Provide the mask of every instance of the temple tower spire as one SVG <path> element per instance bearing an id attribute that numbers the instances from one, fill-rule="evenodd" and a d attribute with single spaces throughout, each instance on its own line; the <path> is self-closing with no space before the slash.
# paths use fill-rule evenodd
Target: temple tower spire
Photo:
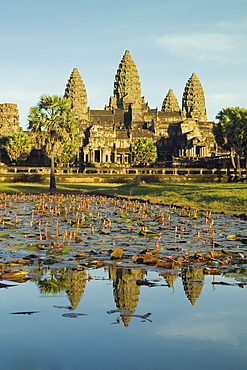
<path id="1" fill-rule="evenodd" d="M 169 90 L 163 102 L 161 111 L 168 112 L 179 112 L 180 110 L 178 102 L 176 97 L 172 89 L 169 89 Z"/>
<path id="2" fill-rule="evenodd" d="M 141 86 L 138 71 L 129 51 L 130 50 L 126 50 L 120 63 L 115 77 L 113 97 L 111 97 L 108 109 L 121 109 L 126 111 L 129 110 L 130 105 L 136 109 L 140 109 L 145 108 L 146 104 L 143 97 L 141 97 Z"/>
<path id="3" fill-rule="evenodd" d="M 193 73 L 189 79 L 186 84 L 183 95 L 182 102 L 182 111 L 185 118 L 191 118 L 197 121 L 203 122 L 207 122 L 207 117 L 205 103 L 205 98 L 203 89 L 201 84 L 196 74 L 197 73 Z"/>
<path id="4" fill-rule="evenodd" d="M 87 103 L 87 95 L 85 86 L 80 74 L 77 68 L 74 68 L 71 74 L 65 89 L 64 97 L 68 98 L 71 102 L 72 107 L 72 111 L 77 119 L 78 119 L 79 124 L 82 124 L 89 120 L 89 109 Z"/>

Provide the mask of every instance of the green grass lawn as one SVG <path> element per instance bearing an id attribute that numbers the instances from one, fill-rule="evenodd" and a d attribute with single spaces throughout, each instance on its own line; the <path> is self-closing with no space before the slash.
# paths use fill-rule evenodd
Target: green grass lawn
<path id="1" fill-rule="evenodd" d="M 121 196 L 139 197 L 155 202 L 161 202 L 168 204 L 181 205 L 199 209 L 209 210 L 217 212 L 236 213 L 247 213 L 247 184 L 239 183 L 220 184 L 216 183 L 210 184 L 206 183 L 198 184 L 146 184 L 146 183 L 138 185 L 132 184 L 102 184 L 57 184 L 58 192 L 91 192 L 96 191 L 110 195 Z M 0 192 L 14 193 L 18 192 L 29 193 L 41 193 L 49 191 L 49 186 L 46 184 L 22 183 L 14 183 L 10 184 L 0 184 Z"/>
<path id="2" fill-rule="evenodd" d="M 7 193 L 40 193 L 49 192 L 49 185 L 47 184 L 33 183 L 2 183 L 4 184 L 0 184 L 0 192 L 2 193 L 6 192 Z M 66 192 L 71 192 L 75 191 L 76 192 L 80 191 L 85 192 L 97 190 L 103 191 L 108 188 L 113 186 L 111 185 L 113 184 L 104 184 L 101 188 L 100 184 L 72 184 L 66 183 L 68 184 L 57 184 L 57 191 L 61 193 Z M 114 189 L 118 186 L 120 185 L 118 184 L 114 184 Z"/>

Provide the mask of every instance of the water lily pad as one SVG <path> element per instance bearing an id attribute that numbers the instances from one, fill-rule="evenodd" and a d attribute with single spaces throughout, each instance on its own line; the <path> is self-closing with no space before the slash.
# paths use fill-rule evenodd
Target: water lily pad
<path id="1" fill-rule="evenodd" d="M 9 234 L 0 234 L 0 238 L 6 238 L 10 236 Z"/>

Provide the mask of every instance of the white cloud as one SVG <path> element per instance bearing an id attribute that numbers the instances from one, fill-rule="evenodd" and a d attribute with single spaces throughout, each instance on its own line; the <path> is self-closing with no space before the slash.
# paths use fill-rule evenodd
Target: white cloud
<path id="1" fill-rule="evenodd" d="M 214 32 L 215 33 L 202 33 L 180 34 L 168 34 L 155 40 L 157 45 L 175 54 L 185 57 L 201 60 L 215 61 L 217 60 L 221 62 L 237 61 L 245 59 L 245 51 L 247 48 L 247 41 L 245 36 L 240 34 L 238 35 Z"/>
<path id="2" fill-rule="evenodd" d="M 220 21 L 217 25 L 216 23 L 216 27 L 223 28 L 228 31 L 231 30 L 231 32 L 234 31 L 240 32 L 244 31 L 244 33 L 247 29 L 247 18 L 245 18 L 238 22 L 226 21 Z"/>
<path id="3" fill-rule="evenodd" d="M 239 346 L 242 342 L 242 336 L 246 335 L 245 329 L 241 323 L 241 320 L 233 320 L 232 317 L 237 316 L 235 312 L 215 312 L 211 313 L 195 314 L 190 317 L 184 317 L 179 318 L 174 322 L 169 323 L 165 326 L 158 329 L 156 334 L 167 339 L 174 339 L 178 337 L 200 340 L 208 340 L 214 342 L 230 343 L 232 345 Z"/>

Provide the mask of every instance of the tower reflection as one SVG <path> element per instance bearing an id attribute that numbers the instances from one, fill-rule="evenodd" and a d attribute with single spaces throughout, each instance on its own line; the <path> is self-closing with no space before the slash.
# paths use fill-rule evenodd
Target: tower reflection
<path id="1" fill-rule="evenodd" d="M 140 291 L 140 287 L 136 285 L 136 280 L 143 279 L 146 273 L 146 270 L 141 268 L 133 269 L 119 268 L 114 265 L 109 265 L 109 276 L 110 280 L 113 280 L 113 290 L 114 298 L 117 308 L 126 310 L 130 310 L 133 312 L 135 312 L 139 298 Z M 131 316 L 121 315 L 122 320 L 125 327 L 129 325 L 131 318 Z"/>
<path id="2" fill-rule="evenodd" d="M 203 268 L 196 268 L 192 266 L 182 267 L 182 275 L 181 273 L 182 281 L 185 293 L 192 305 L 195 305 L 197 300 L 199 297 L 201 293 L 203 287 L 204 277 Z"/>

